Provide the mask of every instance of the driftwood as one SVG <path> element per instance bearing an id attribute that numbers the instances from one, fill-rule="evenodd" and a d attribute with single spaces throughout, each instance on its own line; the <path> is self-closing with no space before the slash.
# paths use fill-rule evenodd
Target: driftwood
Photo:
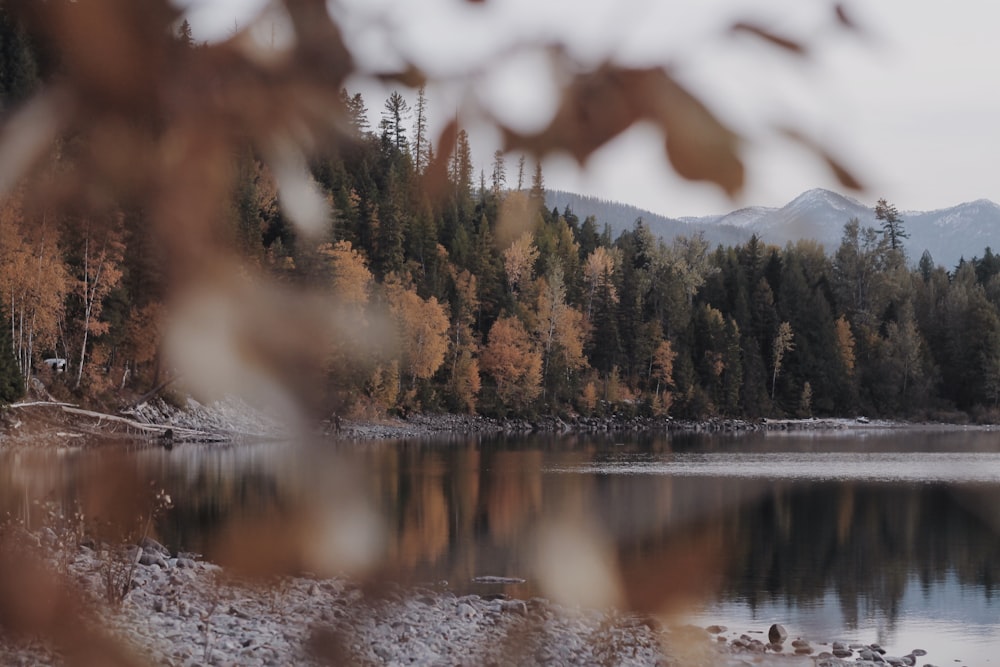
<path id="1" fill-rule="evenodd" d="M 129 429 L 152 436 L 181 440 L 198 441 L 222 441 L 227 438 L 219 434 L 180 426 L 159 424 L 143 423 L 121 416 L 82 409 L 72 403 L 39 402 L 16 403 L 8 407 L 12 408 L 41 407 L 58 407 L 65 413 L 94 419 L 100 425 L 106 422 L 111 424 L 122 425 Z"/>

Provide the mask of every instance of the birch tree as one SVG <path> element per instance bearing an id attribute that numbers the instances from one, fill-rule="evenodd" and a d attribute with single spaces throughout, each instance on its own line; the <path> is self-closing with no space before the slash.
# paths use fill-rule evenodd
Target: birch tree
<path id="1" fill-rule="evenodd" d="M 79 226 L 82 236 L 82 260 L 75 287 L 75 294 L 81 300 L 82 312 L 79 322 L 81 333 L 75 388 L 80 387 L 88 357 L 88 348 L 92 338 L 108 332 L 109 324 L 101 319 L 105 298 L 118 284 L 122 276 L 121 264 L 124 251 L 122 239 L 121 216 L 114 213 L 114 219 L 102 229 L 90 220 L 86 220 Z"/>

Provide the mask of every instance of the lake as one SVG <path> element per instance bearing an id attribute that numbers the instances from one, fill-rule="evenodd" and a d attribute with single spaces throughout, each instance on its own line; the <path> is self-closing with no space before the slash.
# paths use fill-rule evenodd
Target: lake
<path id="1" fill-rule="evenodd" d="M 482 594 L 503 593 L 518 597 L 545 596 L 567 604 L 615 604 L 677 622 L 726 625 L 728 636 L 783 623 L 793 638 L 878 642 L 899 655 L 923 647 L 928 662 L 977 665 L 1000 661 L 1000 432 L 969 430 L 846 430 L 842 431 L 726 435 L 535 436 L 512 438 L 454 437 L 423 441 L 215 446 L 178 445 L 172 452 L 154 448 L 3 452 L 0 456 L 0 502 L 4 511 L 38 525 L 59 508 L 67 515 L 79 510 L 88 525 L 127 527 L 145 521 L 163 542 L 249 572 L 348 572 L 370 581 L 396 580 Z M 173 506 L 151 517 L 146 503 L 161 488 L 171 495 Z"/>

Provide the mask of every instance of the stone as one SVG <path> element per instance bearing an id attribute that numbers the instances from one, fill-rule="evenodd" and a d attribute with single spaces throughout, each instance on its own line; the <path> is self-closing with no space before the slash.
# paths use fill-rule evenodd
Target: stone
<path id="1" fill-rule="evenodd" d="M 918 648 L 911 651 L 911 655 L 916 656 L 923 656 L 927 655 L 927 651 Z"/>
<path id="2" fill-rule="evenodd" d="M 171 557 L 170 551 L 163 545 L 151 537 L 146 536 L 140 540 L 139 545 L 143 551 L 148 552 L 156 553 L 165 559 Z"/>
<path id="3" fill-rule="evenodd" d="M 166 562 L 162 555 L 158 553 L 146 551 L 143 551 L 139 557 L 139 564 L 146 566 L 152 566 L 157 565 L 164 569 L 168 567 Z"/>
<path id="4" fill-rule="evenodd" d="M 773 624 L 768 631 L 768 638 L 771 644 L 781 644 L 788 638 L 788 634 L 785 628 L 779 624 Z"/>
<path id="5" fill-rule="evenodd" d="M 727 627 L 719 625 L 710 625 L 705 629 L 711 634 L 719 634 L 723 633 L 727 631 Z"/>
<path id="6" fill-rule="evenodd" d="M 500 609 L 504 612 L 517 614 L 523 616 L 527 615 L 527 606 L 524 601 L 518 600 L 503 600 L 500 604 Z"/>

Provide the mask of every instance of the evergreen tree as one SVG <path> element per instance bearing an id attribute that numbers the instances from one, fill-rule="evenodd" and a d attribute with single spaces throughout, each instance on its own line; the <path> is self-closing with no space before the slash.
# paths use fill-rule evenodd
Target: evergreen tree
<path id="1" fill-rule="evenodd" d="M 895 206 L 887 202 L 883 197 L 877 201 L 875 208 L 875 213 L 876 219 L 882 222 L 883 231 L 889 242 L 891 250 L 896 251 L 902 251 L 902 239 L 909 238 L 909 234 L 905 230 L 901 216 Z"/>
<path id="2" fill-rule="evenodd" d="M 393 91 L 385 103 L 380 126 L 383 142 L 389 144 L 399 153 L 404 153 L 408 151 L 408 144 L 405 123 L 410 113 L 410 107 L 401 94 L 397 91 Z"/>

